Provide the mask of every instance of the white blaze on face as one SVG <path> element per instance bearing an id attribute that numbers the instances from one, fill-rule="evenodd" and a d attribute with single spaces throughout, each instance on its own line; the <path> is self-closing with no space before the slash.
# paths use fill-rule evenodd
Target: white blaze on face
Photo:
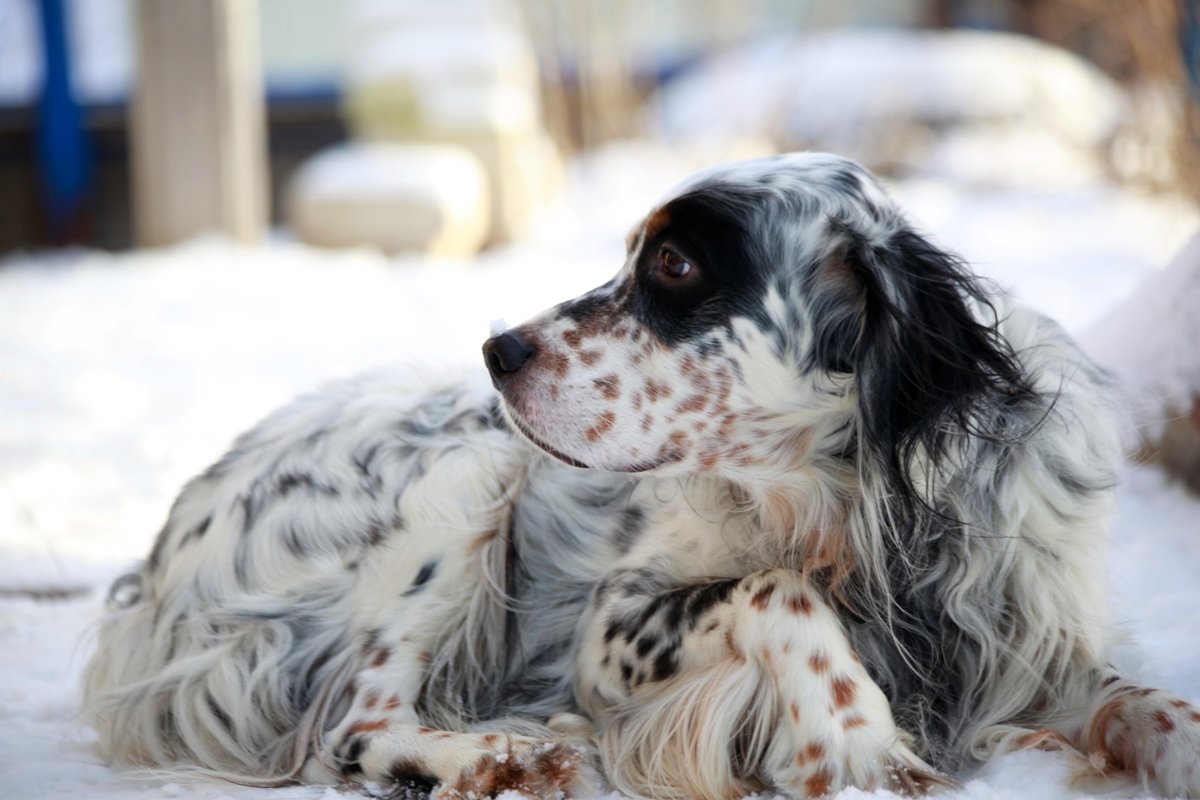
<path id="1" fill-rule="evenodd" d="M 613 289 L 588 295 L 588 304 L 596 307 L 577 320 L 553 310 L 520 327 L 520 331 L 536 349 L 536 355 L 506 388 L 505 398 L 519 428 L 543 448 L 587 466 L 617 470 L 640 471 L 680 457 L 678 442 L 664 426 L 680 391 L 676 386 L 681 368 L 679 355 L 663 347 L 628 313 L 617 308 L 624 288 L 618 283 Z"/>
<path id="2" fill-rule="evenodd" d="M 747 467 L 764 457 L 765 441 L 758 448 L 747 442 L 748 427 L 761 424 L 769 416 L 753 399 L 736 363 L 743 349 L 731 332 L 719 327 L 691 342 L 670 346 L 661 342 L 621 304 L 626 287 L 618 283 L 613 289 L 588 295 L 589 312 L 576 319 L 554 310 L 519 327 L 520 333 L 536 348 L 536 355 L 505 388 L 505 399 L 518 428 L 543 449 L 580 465 L 617 471 L 641 471 L 658 467 L 663 472 L 705 471 L 733 464 Z"/>

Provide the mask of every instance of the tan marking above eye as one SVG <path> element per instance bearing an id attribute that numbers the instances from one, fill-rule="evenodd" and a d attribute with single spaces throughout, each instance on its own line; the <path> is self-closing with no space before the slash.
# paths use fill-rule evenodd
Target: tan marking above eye
<path id="1" fill-rule="evenodd" d="M 644 227 L 646 241 L 650 240 L 660 235 L 671 221 L 670 214 L 665 208 L 659 208 L 650 215 L 647 219 Z"/>

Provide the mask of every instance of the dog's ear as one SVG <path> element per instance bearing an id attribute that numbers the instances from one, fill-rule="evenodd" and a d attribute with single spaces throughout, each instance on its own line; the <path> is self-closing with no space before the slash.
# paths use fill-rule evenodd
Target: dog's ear
<path id="1" fill-rule="evenodd" d="M 997 331 L 995 311 L 977 282 L 960 259 L 939 249 L 906 226 L 893 234 L 881 245 L 873 245 L 843 230 L 845 246 L 818 269 L 817 295 L 824 298 L 815 331 L 814 351 L 822 367 L 854 374 L 858 393 L 861 446 L 880 461 L 890 478 L 912 492 L 908 468 L 919 449 L 936 463 L 950 438 L 958 434 L 985 435 L 1001 433 L 980 428 L 979 410 L 988 403 L 1013 404 L 1032 397 L 1012 348 Z"/>

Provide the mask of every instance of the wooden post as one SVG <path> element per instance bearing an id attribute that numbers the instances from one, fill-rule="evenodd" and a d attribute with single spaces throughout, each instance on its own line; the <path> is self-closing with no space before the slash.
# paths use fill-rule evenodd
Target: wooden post
<path id="1" fill-rule="evenodd" d="M 259 242 L 265 233 L 268 216 L 264 97 L 258 38 L 257 3 L 246 0 L 136 0 L 138 70 L 131 115 L 131 137 L 134 216 L 137 244 L 144 246 L 168 245 L 206 232 L 221 232 L 241 242 Z"/>

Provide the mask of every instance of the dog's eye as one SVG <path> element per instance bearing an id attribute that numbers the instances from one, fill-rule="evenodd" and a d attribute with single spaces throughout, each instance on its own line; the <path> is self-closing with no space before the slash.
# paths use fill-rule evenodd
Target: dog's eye
<path id="1" fill-rule="evenodd" d="M 693 276 L 695 271 L 691 263 L 670 248 L 664 247 L 660 249 L 658 259 L 660 272 L 670 280 L 679 281 Z"/>

